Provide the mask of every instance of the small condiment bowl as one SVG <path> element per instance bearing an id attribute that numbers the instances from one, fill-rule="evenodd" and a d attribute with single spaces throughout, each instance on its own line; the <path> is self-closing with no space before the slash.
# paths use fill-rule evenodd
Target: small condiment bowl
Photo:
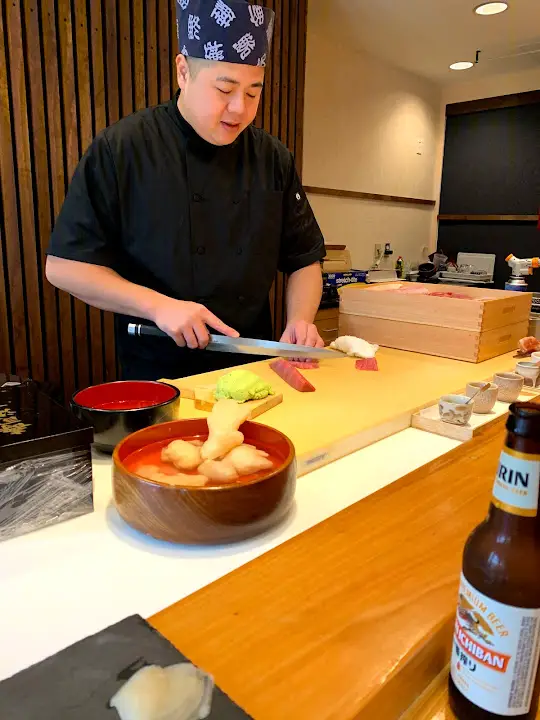
<path id="1" fill-rule="evenodd" d="M 529 380 L 533 387 L 535 388 L 538 377 L 540 373 L 540 366 L 533 361 L 519 361 L 516 366 L 516 373 L 524 378 L 524 379 Z"/>
<path id="2" fill-rule="evenodd" d="M 463 395 L 445 395 L 440 398 L 439 403 L 439 412 L 441 420 L 451 424 L 463 426 L 467 425 L 473 413 L 473 403 L 468 402 L 470 398 Z"/>
<path id="3" fill-rule="evenodd" d="M 494 375 L 494 382 L 499 386 L 499 392 L 498 399 L 503 402 L 510 403 L 515 402 L 518 398 L 522 390 L 524 382 L 524 377 L 516 373 L 498 373 Z"/>
<path id="4" fill-rule="evenodd" d="M 497 385 L 493 384 L 488 388 L 480 393 L 479 391 L 484 387 L 485 383 L 481 382 L 471 382 L 467 384 L 466 393 L 468 397 L 474 397 L 472 404 L 474 413 L 479 414 L 486 414 L 492 411 L 498 398 L 499 389 Z"/>
<path id="5" fill-rule="evenodd" d="M 531 354 L 531 360 L 534 364 L 535 363 L 540 366 L 540 352 L 535 352 Z"/>

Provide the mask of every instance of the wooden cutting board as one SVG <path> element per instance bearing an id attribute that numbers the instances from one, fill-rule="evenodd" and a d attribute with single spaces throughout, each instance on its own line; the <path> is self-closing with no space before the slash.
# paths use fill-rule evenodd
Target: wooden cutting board
<path id="1" fill-rule="evenodd" d="M 162 380 L 180 389 L 181 394 L 181 398 L 186 399 L 193 400 L 196 409 L 211 412 L 216 402 L 214 395 L 217 384 L 193 384 L 190 377 L 186 379 L 170 380 Z M 250 420 L 254 419 L 263 413 L 279 404 L 283 401 L 283 395 L 279 393 L 275 393 L 266 398 L 254 401 L 250 401 L 245 405 L 250 408 Z"/>
<path id="2" fill-rule="evenodd" d="M 516 360 L 511 353 L 477 364 L 385 348 L 381 348 L 377 354 L 379 372 L 355 370 L 355 360 L 351 358 L 323 360 L 318 369 L 302 371 L 317 389 L 312 393 L 299 393 L 289 386 L 270 369 L 268 361 L 254 363 L 246 367 L 270 383 L 277 394 L 283 396 L 283 402 L 265 412 L 260 421 L 285 433 L 295 445 L 298 462 L 298 476 L 302 475 L 409 427 L 413 413 L 437 402 L 441 395 L 456 392 L 470 382 L 490 379 L 495 372 L 513 370 Z M 187 378 L 174 382 L 189 390 L 201 385 L 214 386 L 226 370 Z M 206 417 L 207 413 L 194 407 L 194 402 L 184 395 L 179 404 L 179 417 Z"/>

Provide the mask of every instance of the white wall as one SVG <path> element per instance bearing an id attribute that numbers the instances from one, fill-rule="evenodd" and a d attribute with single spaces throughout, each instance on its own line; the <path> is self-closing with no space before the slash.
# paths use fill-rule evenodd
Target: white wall
<path id="1" fill-rule="evenodd" d="M 436 174 L 442 130 L 441 93 L 437 86 L 412 74 L 393 67 L 372 56 L 329 40 L 332 31 L 327 24 L 328 18 L 318 14 L 316 0 L 309 4 L 307 50 L 303 181 L 305 185 L 391 195 L 435 199 L 440 179 Z M 370 201 L 311 195 L 310 200 L 328 244 L 346 243 L 350 250 L 355 268 L 366 269 L 372 261 L 374 243 L 391 242 L 396 254 L 414 262 L 422 259 L 422 248 L 430 243 L 436 218 L 435 210 L 431 207 L 384 204 Z"/>
<path id="2" fill-rule="evenodd" d="M 463 72 L 464 78 L 462 82 L 454 83 L 443 88 L 443 93 L 442 97 L 444 105 L 458 102 L 462 102 L 536 90 L 540 90 L 540 68 L 535 68 L 513 73 L 495 75 L 491 77 L 481 78 L 474 77 L 474 69 Z"/>

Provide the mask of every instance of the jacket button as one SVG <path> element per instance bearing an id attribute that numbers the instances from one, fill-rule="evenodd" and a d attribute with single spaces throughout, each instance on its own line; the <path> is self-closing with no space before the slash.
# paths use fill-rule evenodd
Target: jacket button
<path id="1" fill-rule="evenodd" d="M 198 246 L 196 251 L 198 255 L 204 255 L 206 251 L 205 247 L 203 246 Z"/>
<path id="2" fill-rule="evenodd" d="M 241 295 L 239 297 L 238 295 L 238 300 L 241 304 L 242 303 L 245 301 L 245 297 Z"/>
<path id="3" fill-rule="evenodd" d="M 194 202 L 201 202 L 203 201 L 203 197 L 199 194 L 195 193 L 192 198 Z"/>
<path id="4" fill-rule="evenodd" d="M 237 255 L 242 255 L 243 251 L 243 249 L 242 248 L 238 248 L 237 251 Z"/>

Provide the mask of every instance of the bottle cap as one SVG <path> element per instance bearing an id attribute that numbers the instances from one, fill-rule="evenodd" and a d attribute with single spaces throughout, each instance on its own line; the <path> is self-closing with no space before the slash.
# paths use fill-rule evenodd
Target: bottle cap
<path id="1" fill-rule="evenodd" d="M 530 402 L 524 403 L 515 403 L 509 406 L 510 414 L 506 424 L 507 430 L 517 435 L 530 438 L 540 442 L 540 405 Z"/>

